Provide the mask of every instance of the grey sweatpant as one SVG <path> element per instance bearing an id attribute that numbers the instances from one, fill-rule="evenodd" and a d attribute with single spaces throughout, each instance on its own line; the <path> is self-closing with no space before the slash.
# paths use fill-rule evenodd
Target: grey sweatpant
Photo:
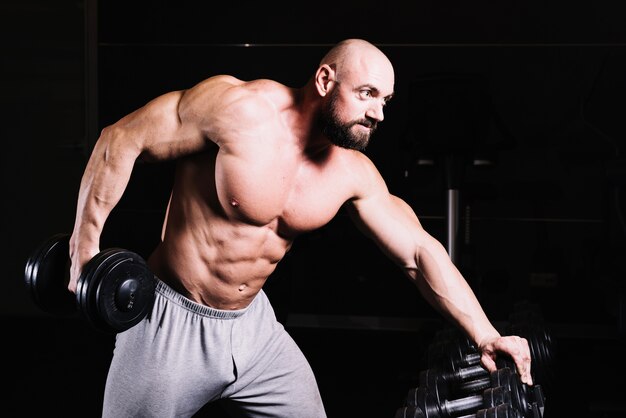
<path id="1" fill-rule="evenodd" d="M 158 280 L 154 307 L 145 320 L 130 329 L 117 335 L 113 357 L 108 374 L 104 398 L 103 417 L 190 417 L 208 402 L 228 398 L 227 405 L 243 416 L 258 417 L 315 418 L 326 416 L 314 375 L 302 352 L 277 320 L 265 293 L 261 291 L 247 308 L 234 311 L 216 310 L 189 300 Z"/>

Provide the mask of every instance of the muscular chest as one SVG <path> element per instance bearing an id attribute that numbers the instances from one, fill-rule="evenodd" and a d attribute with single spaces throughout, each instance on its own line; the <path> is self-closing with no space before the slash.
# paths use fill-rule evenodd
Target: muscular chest
<path id="1" fill-rule="evenodd" d="M 276 148 L 271 152 L 260 150 L 259 154 L 244 158 L 218 155 L 215 167 L 215 175 L 217 194 L 220 204 L 228 216 L 257 225 L 267 225 L 275 222 L 290 232 L 298 233 L 308 231 L 319 227 L 331 220 L 347 197 L 347 185 L 334 175 L 333 163 L 317 164 L 298 160 L 289 149 Z"/>

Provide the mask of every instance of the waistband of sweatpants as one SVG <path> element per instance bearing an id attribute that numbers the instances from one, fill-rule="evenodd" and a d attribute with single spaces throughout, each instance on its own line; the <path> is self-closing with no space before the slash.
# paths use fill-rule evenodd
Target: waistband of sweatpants
<path id="1" fill-rule="evenodd" d="M 161 295 L 191 312 L 202 316 L 219 319 L 232 319 L 237 318 L 243 315 L 257 299 L 258 295 L 247 307 L 237 310 L 228 310 L 216 309 L 193 301 L 184 296 L 156 277 L 156 287 L 155 292 Z M 260 293 L 263 292 L 261 289 Z"/>

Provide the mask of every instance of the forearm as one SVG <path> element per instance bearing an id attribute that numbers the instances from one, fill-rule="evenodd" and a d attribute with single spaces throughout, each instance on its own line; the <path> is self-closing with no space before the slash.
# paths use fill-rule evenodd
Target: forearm
<path id="1" fill-rule="evenodd" d="M 499 336 L 498 332 L 490 322 L 469 285 L 451 261 L 443 246 L 432 237 L 428 237 L 416 253 L 416 266 L 407 269 L 407 273 L 417 286 L 421 293 L 428 302 L 443 315 L 459 327 L 477 344 L 486 339 Z"/>
<path id="2" fill-rule="evenodd" d="M 70 245 L 70 253 L 73 259 L 83 260 L 90 258 L 98 250 L 100 236 L 105 223 L 110 213 L 122 196 L 130 178 L 134 163 L 139 153 L 132 144 L 125 140 L 119 132 L 105 129 L 98 141 L 90 158 L 81 181 L 78 198 L 74 228 Z"/>

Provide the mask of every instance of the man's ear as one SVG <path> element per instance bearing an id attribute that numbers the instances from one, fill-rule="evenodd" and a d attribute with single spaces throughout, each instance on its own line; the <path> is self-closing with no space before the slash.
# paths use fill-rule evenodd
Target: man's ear
<path id="1" fill-rule="evenodd" d="M 336 73 L 333 67 L 327 64 L 322 64 L 318 69 L 315 75 L 315 85 L 318 92 L 323 98 L 332 88 L 335 83 L 335 77 Z"/>

